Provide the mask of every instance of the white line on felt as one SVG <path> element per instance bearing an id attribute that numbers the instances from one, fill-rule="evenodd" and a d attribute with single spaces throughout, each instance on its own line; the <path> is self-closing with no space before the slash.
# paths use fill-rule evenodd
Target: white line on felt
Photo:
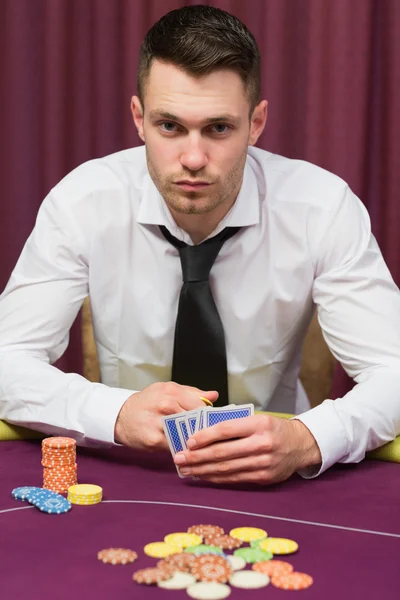
<path id="1" fill-rule="evenodd" d="M 206 510 L 210 510 L 266 519 L 277 520 L 296 523 L 305 525 L 309 525 L 359 533 L 363 533 L 388 537 L 400 538 L 400 534 L 375 531 L 348 527 L 344 526 L 322 523 L 269 515 L 260 514 L 223 508 L 189 504 L 157 501 L 139 500 L 103 500 L 101 504 L 108 503 L 121 503 L 144 504 L 171 506 L 201 509 Z M 33 508 L 33 506 L 22 506 L 22 507 L 0 510 L 0 514 Z"/>
<path id="2" fill-rule="evenodd" d="M 196 505 L 181 503 L 141 500 L 103 500 L 103 503 L 126 503 L 147 504 L 160 505 L 175 506 L 211 510 L 236 514 L 266 519 L 270 519 L 291 522 L 300 524 L 317 526 L 360 533 L 364 533 L 389 537 L 400 538 L 400 534 L 391 533 L 360 529 L 337 525 L 308 521 L 283 517 L 247 512 L 230 509 L 216 507 Z"/>
<path id="3" fill-rule="evenodd" d="M 27 509 L 34 508 L 34 506 L 20 506 L 22 507 L 18 507 L 9 509 L 0 510 L 0 514 L 11 512 L 13 512 Z"/>

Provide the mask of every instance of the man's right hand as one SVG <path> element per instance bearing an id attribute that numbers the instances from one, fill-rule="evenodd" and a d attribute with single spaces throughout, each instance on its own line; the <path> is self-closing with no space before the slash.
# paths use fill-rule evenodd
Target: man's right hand
<path id="1" fill-rule="evenodd" d="M 213 402 L 218 398 L 218 391 L 205 391 L 194 387 L 182 385 L 172 382 L 159 382 L 150 385 L 142 391 L 131 395 L 123 405 L 118 416 L 115 427 L 114 436 L 116 442 L 136 449 L 153 451 L 168 450 L 168 445 L 162 425 L 162 417 L 168 415 L 203 407 L 205 406 L 200 397 L 204 397 Z"/>

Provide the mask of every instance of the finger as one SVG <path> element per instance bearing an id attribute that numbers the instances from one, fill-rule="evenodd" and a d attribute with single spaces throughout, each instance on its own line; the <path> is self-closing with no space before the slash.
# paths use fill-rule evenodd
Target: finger
<path id="1" fill-rule="evenodd" d="M 188 439 L 187 445 L 190 450 L 201 448 L 222 440 L 247 437 L 262 429 L 267 429 L 264 423 L 261 423 L 261 418 L 266 415 L 254 415 L 252 416 L 222 422 L 200 431 Z"/>
<path id="2" fill-rule="evenodd" d="M 275 472 L 263 469 L 261 470 L 236 472 L 226 475 L 218 475 L 205 477 L 201 477 L 202 480 L 212 483 L 221 485 L 232 484 L 241 484 L 245 483 L 263 485 L 268 485 L 276 483 L 285 479 L 287 477 L 281 477 Z"/>
<path id="3" fill-rule="evenodd" d="M 228 476 L 236 472 L 258 470 L 265 468 L 270 465 L 270 457 L 267 455 L 262 455 L 254 456 L 248 456 L 216 462 L 203 463 L 195 465 L 185 465 L 180 467 L 180 470 L 183 475 L 189 475 L 201 477 L 220 476 Z"/>
<path id="4" fill-rule="evenodd" d="M 197 388 L 192 387 L 188 386 L 180 386 L 182 389 L 182 393 L 178 396 L 177 401 L 180 407 L 184 410 L 192 410 L 196 408 L 204 407 L 204 403 L 201 398 L 203 397 L 212 402 L 216 401 L 218 397 L 218 391 L 204 391 Z"/>
<path id="5" fill-rule="evenodd" d="M 178 453 L 175 457 L 175 463 L 180 466 L 184 465 L 191 466 L 204 463 L 212 463 L 234 459 L 234 458 L 247 457 L 251 454 L 255 454 L 272 451 L 272 444 L 268 435 L 269 434 L 265 434 L 265 439 L 259 439 L 261 436 L 250 436 L 250 437 L 215 443 L 197 450 L 186 451 Z"/>

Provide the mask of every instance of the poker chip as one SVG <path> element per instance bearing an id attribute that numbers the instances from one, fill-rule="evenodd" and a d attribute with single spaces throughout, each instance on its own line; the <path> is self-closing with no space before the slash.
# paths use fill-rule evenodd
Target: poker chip
<path id="1" fill-rule="evenodd" d="M 246 566 L 246 562 L 242 557 L 233 555 L 229 555 L 226 557 L 233 571 L 238 571 L 244 569 Z"/>
<path id="2" fill-rule="evenodd" d="M 105 564 L 118 565 L 125 565 L 134 562 L 138 557 L 137 553 L 133 550 L 122 548 L 108 548 L 102 550 L 98 552 L 97 556 L 98 560 Z"/>
<path id="3" fill-rule="evenodd" d="M 79 484 L 68 487 L 68 500 L 72 503 L 78 505 L 92 505 L 100 503 L 102 500 L 103 495 L 103 491 L 101 487 L 97 485 L 89 484 Z"/>
<path id="4" fill-rule="evenodd" d="M 164 541 L 169 544 L 176 545 L 180 546 L 181 548 L 185 548 L 193 546 L 199 546 L 202 542 L 202 537 L 197 534 L 182 532 L 177 533 L 172 533 L 165 536 Z"/>
<path id="5" fill-rule="evenodd" d="M 132 577 L 135 582 L 139 584 L 152 585 L 157 584 L 162 581 L 172 578 L 172 572 L 166 569 L 154 568 L 146 568 L 135 572 Z"/>
<path id="6" fill-rule="evenodd" d="M 189 572 L 195 558 L 195 555 L 190 553 L 184 552 L 179 553 L 170 555 L 161 560 L 157 563 L 157 567 L 162 568 L 167 565 L 168 566 L 174 568 L 178 571 L 183 572 Z"/>
<path id="7" fill-rule="evenodd" d="M 223 535 L 215 534 L 207 537 L 206 540 L 207 544 L 213 545 L 223 549 L 229 550 L 233 550 L 239 548 L 243 543 L 243 541 L 237 538 L 235 538 L 229 535 Z"/>
<path id="8" fill-rule="evenodd" d="M 267 532 L 263 530 L 258 528 L 248 527 L 240 527 L 231 530 L 229 534 L 231 537 L 236 538 L 244 542 L 250 542 L 256 540 L 262 539 L 267 537 Z"/>
<path id="9" fill-rule="evenodd" d="M 196 600 L 222 600 L 226 598 L 231 594 L 231 590 L 229 586 L 225 584 L 216 583 L 212 583 L 200 582 L 188 587 L 187 592 L 188 596 Z"/>
<path id="10" fill-rule="evenodd" d="M 258 548 L 262 550 L 271 552 L 275 555 L 283 555 L 295 553 L 298 549 L 298 544 L 294 540 L 283 538 L 268 538 L 261 541 L 257 546 Z"/>
<path id="11" fill-rule="evenodd" d="M 42 448 L 48 448 L 54 450 L 67 449 L 76 447 L 76 442 L 73 438 L 65 437 L 49 437 L 42 440 Z"/>
<path id="12" fill-rule="evenodd" d="M 240 548 L 234 551 L 234 555 L 243 558 L 246 562 L 250 564 L 269 560 L 273 558 L 273 553 L 265 551 L 259 548 L 255 548 L 247 547 L 245 548 Z"/>
<path id="13" fill-rule="evenodd" d="M 77 483 L 76 446 L 76 442 L 74 439 L 65 437 L 51 437 L 42 440 L 42 459 L 41 463 L 43 467 L 43 487 L 57 493 L 66 493 L 69 487 Z"/>
<path id="14" fill-rule="evenodd" d="M 204 544 L 198 544 L 200 545 L 188 547 L 183 551 L 191 553 L 197 556 L 199 556 L 205 554 L 218 554 L 222 555 L 224 554 L 221 548 L 215 546 Z"/>
<path id="15" fill-rule="evenodd" d="M 194 558 L 191 568 L 191 573 L 195 576 L 198 581 L 209 582 L 226 583 L 232 574 L 232 570 L 230 564 L 224 557 L 216 555 L 205 555 Z"/>
<path id="16" fill-rule="evenodd" d="M 265 587 L 270 583 L 270 578 L 263 573 L 252 571 L 245 570 L 233 573 L 229 581 L 232 586 L 243 589 L 257 589 Z"/>
<path id="17" fill-rule="evenodd" d="M 197 525 L 194 525 L 188 528 L 188 533 L 196 534 L 202 537 L 202 538 L 206 538 L 210 535 L 224 535 L 225 532 L 222 527 L 214 525 L 208 525 L 201 524 Z"/>
<path id="18" fill-rule="evenodd" d="M 157 586 L 164 589 L 179 590 L 184 589 L 196 583 L 196 578 L 189 573 L 176 571 L 170 579 L 165 580 L 158 582 Z"/>
<path id="19" fill-rule="evenodd" d="M 293 572 L 293 566 L 289 563 L 283 561 L 277 560 L 267 560 L 269 561 L 258 562 L 252 565 L 252 570 L 263 573 L 267 575 L 271 578 L 276 576 L 287 575 Z"/>
<path id="20" fill-rule="evenodd" d="M 39 492 L 41 492 L 43 488 L 31 486 L 21 486 L 23 487 L 18 487 L 12 490 L 11 494 L 13 498 L 19 500 L 24 501 L 28 501 L 31 497 Z"/>
<path id="21" fill-rule="evenodd" d="M 179 553 L 183 550 L 180 546 L 169 544 L 165 542 L 154 542 L 147 544 L 144 548 L 144 553 L 148 556 L 156 558 L 164 558 L 172 554 Z"/>
<path id="22" fill-rule="evenodd" d="M 306 589 L 313 584 L 313 579 L 310 575 L 303 573 L 294 571 L 294 572 L 284 575 L 279 575 L 272 577 L 271 582 L 274 587 L 285 590 L 301 590 Z"/>
<path id="23" fill-rule="evenodd" d="M 71 503 L 65 498 L 59 494 L 55 493 L 44 490 L 43 492 L 36 495 L 30 500 L 30 504 L 34 506 L 39 510 L 48 514 L 63 514 L 71 510 Z M 45 491 L 49 492 L 49 494 L 44 493 Z"/>

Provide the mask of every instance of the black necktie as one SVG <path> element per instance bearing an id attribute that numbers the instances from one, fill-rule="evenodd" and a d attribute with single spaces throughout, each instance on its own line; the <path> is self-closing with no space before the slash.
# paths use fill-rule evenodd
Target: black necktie
<path id="1" fill-rule="evenodd" d="M 223 243 L 238 231 L 239 227 L 226 228 L 217 235 L 198 245 L 190 246 L 174 237 L 163 225 L 159 227 L 166 239 L 178 249 L 182 268 L 183 284 L 181 289 L 175 331 L 172 373 L 172 380 L 181 384 L 194 386 L 204 390 L 217 390 L 220 396 L 213 406 L 221 406 L 229 404 L 225 339 L 223 326 L 209 286 L 209 274 Z"/>

